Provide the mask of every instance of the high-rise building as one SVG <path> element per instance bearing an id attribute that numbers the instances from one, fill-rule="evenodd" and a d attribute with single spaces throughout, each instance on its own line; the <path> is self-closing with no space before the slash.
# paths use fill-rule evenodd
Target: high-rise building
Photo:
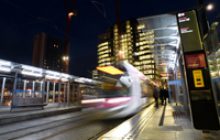
<path id="1" fill-rule="evenodd" d="M 98 55 L 98 65 L 101 66 L 112 65 L 113 63 L 114 58 L 113 45 L 112 46 L 113 41 L 112 38 L 113 36 L 110 31 L 108 32 L 107 32 L 103 34 L 99 35 L 99 38 L 100 42 L 99 42 L 97 51 Z"/>
<path id="2" fill-rule="evenodd" d="M 45 68 L 43 69 L 48 69 L 63 72 L 68 73 L 69 57 L 64 54 L 65 49 L 64 48 L 64 42 L 59 39 L 55 38 L 50 36 L 45 33 L 39 33 L 34 37 L 33 44 L 33 53 L 32 64 L 35 66 Z"/>
<path id="3" fill-rule="evenodd" d="M 98 65 L 101 66 L 111 65 L 117 62 L 118 58 L 127 60 L 139 70 L 144 73 L 147 77 L 152 78 L 161 77 L 166 79 L 169 76 L 166 74 L 170 68 L 173 68 L 176 62 L 176 58 L 177 50 L 180 44 L 176 18 L 175 14 L 165 14 L 156 16 L 140 18 L 126 21 L 120 24 L 120 30 L 117 24 L 112 27 L 105 33 L 99 36 L 98 53 Z"/>

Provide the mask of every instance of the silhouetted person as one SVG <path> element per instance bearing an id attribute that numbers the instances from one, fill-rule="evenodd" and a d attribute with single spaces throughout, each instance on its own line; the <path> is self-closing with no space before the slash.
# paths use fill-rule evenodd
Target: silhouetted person
<path id="1" fill-rule="evenodd" d="M 162 88 L 160 91 L 160 93 L 161 105 L 166 105 L 167 100 L 168 96 L 168 90 L 166 88 Z"/>
<path id="2" fill-rule="evenodd" d="M 160 90 L 160 95 L 161 105 L 165 104 L 164 103 L 164 98 L 165 94 L 164 96 L 165 92 L 163 86 Z"/>
<path id="3" fill-rule="evenodd" d="M 159 94 L 159 88 L 158 87 L 154 85 L 153 96 L 155 100 L 155 107 L 158 108 L 159 106 L 158 102 Z"/>
<path id="4" fill-rule="evenodd" d="M 166 105 L 168 97 L 169 97 L 168 90 L 166 87 L 164 90 L 164 104 Z"/>

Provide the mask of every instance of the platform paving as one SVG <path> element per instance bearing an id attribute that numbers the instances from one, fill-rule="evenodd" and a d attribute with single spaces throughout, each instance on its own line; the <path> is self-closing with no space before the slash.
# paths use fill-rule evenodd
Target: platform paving
<path id="1" fill-rule="evenodd" d="M 139 114 L 128 120 L 117 127 L 106 133 L 99 138 L 99 140 L 220 140 L 220 131 L 208 131 L 202 132 L 204 131 L 194 129 L 189 117 L 180 106 L 176 106 L 171 104 L 167 104 L 166 106 L 160 106 L 158 109 L 153 106 L 150 107 L 145 110 Z"/>

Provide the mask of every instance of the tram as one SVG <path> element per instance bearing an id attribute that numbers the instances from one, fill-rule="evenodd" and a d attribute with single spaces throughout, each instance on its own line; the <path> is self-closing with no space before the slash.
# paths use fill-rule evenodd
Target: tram
<path id="1" fill-rule="evenodd" d="M 97 89 L 93 96 L 84 95 L 82 100 L 81 101 L 82 106 L 87 107 L 91 107 L 99 109 L 99 113 L 105 113 L 109 114 L 105 117 L 108 118 L 120 118 L 129 116 L 134 114 L 138 112 L 145 104 L 148 98 L 148 97 L 152 96 L 153 88 L 153 81 L 150 80 L 146 78 L 146 76 L 139 71 L 133 66 L 126 61 L 123 61 L 116 65 L 115 68 L 120 73 L 119 75 L 112 78 L 106 77 L 109 79 L 107 80 L 103 80 L 101 86 L 97 87 Z"/>

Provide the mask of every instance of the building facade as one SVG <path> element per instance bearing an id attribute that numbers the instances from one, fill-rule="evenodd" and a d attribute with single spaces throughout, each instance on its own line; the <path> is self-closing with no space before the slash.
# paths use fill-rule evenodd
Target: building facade
<path id="1" fill-rule="evenodd" d="M 32 63 L 34 66 L 41 67 L 41 68 L 53 70 L 68 73 L 69 71 L 68 72 L 69 63 L 69 59 L 68 54 L 67 56 L 65 52 L 66 50 L 64 44 L 64 42 L 59 39 L 55 38 L 50 36 L 45 33 L 39 33 L 34 37 L 33 44 L 33 54 Z"/>
<path id="2" fill-rule="evenodd" d="M 113 42 L 112 37 L 113 39 L 113 36 L 111 32 L 109 31 L 107 32 L 102 34 L 98 37 L 100 41 L 98 45 L 97 54 L 98 52 L 98 65 L 101 66 L 112 65 L 114 61 Z"/>
<path id="3" fill-rule="evenodd" d="M 120 29 L 117 24 L 112 27 L 105 33 L 99 36 L 98 53 L 98 65 L 101 66 L 111 65 L 122 59 L 128 60 L 129 62 L 149 78 L 153 79 L 157 77 L 167 79 L 168 77 L 167 72 L 172 68 L 173 68 L 176 62 L 176 55 L 180 44 L 176 18 L 175 14 L 165 14 L 163 15 L 140 18 L 126 21 L 120 24 Z"/>

